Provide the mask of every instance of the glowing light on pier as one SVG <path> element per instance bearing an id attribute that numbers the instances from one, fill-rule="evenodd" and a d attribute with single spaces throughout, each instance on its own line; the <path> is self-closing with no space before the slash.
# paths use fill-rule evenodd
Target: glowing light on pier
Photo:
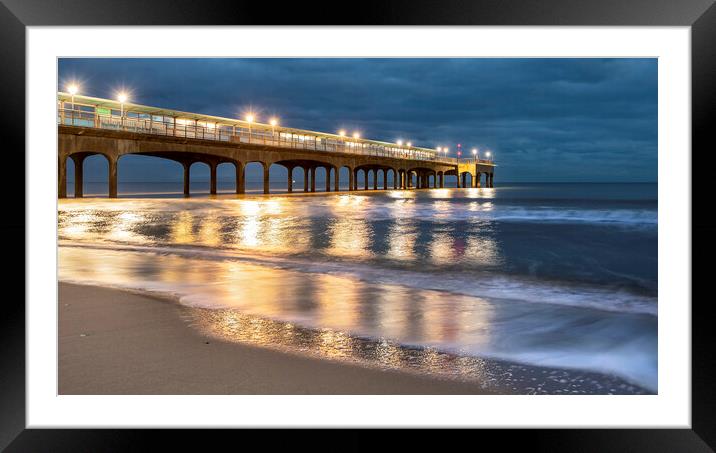
<path id="1" fill-rule="evenodd" d="M 128 99 L 128 94 L 124 91 L 120 91 L 117 95 L 117 99 L 120 103 L 120 117 L 124 118 L 124 104 Z"/>
<path id="2" fill-rule="evenodd" d="M 72 109 L 74 110 L 75 99 L 75 95 L 79 92 L 79 88 L 77 84 L 73 82 L 68 85 L 67 89 L 71 96 Z"/>
<path id="3" fill-rule="evenodd" d="M 346 131 L 345 130 L 341 130 L 338 132 L 341 137 L 345 137 L 346 133 Z"/>

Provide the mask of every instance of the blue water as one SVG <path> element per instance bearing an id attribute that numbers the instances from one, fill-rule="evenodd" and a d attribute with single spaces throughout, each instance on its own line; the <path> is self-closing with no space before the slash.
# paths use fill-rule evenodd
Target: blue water
<path id="1" fill-rule="evenodd" d="M 423 191 L 356 192 L 316 196 L 238 196 L 228 193 L 213 197 L 198 194 L 188 200 L 179 195 L 180 185 L 137 184 L 120 186 L 131 198 L 63 200 L 59 207 L 60 278 L 176 293 L 186 305 L 218 310 L 231 309 L 310 328 L 325 329 L 474 357 L 486 357 L 532 365 L 596 372 L 621 378 L 654 393 L 657 389 L 658 237 L 656 184 L 501 184 L 495 189 L 446 189 Z"/>

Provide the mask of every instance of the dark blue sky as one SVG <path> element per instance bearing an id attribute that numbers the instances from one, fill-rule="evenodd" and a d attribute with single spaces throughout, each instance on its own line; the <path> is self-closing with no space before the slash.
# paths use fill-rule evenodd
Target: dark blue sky
<path id="1" fill-rule="evenodd" d="M 121 86 L 132 92 L 130 102 L 221 116 L 238 117 L 251 108 L 262 122 L 272 115 L 279 116 L 282 125 L 334 133 L 341 128 L 360 131 L 365 138 L 392 141 L 402 138 L 422 147 L 449 146 L 453 156 L 458 142 L 467 150 L 473 147 L 493 149 L 498 165 L 495 178 L 504 181 L 594 181 L 657 181 L 657 59 L 59 59 L 59 88 L 64 90 L 67 80 L 81 81 L 81 94 L 113 98 Z M 181 171 L 160 159 L 126 158 L 120 161 L 120 180 L 181 180 Z M 88 160 L 85 180 L 92 181 L 103 165 L 90 165 Z"/>

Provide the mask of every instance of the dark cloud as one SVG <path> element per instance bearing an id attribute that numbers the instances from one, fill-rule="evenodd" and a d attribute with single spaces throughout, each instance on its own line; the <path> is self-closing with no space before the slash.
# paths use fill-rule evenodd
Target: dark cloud
<path id="1" fill-rule="evenodd" d="M 101 97 L 113 97 L 120 86 L 132 90 L 132 102 L 235 118 L 251 108 L 262 117 L 278 115 L 286 126 L 333 132 L 341 128 L 361 130 L 363 137 L 389 141 L 408 139 L 421 146 L 449 146 L 453 152 L 459 142 L 465 148 L 491 148 L 497 157 L 501 181 L 657 181 L 657 59 L 60 59 L 59 64 L 60 90 L 69 79 L 81 80 L 84 94 Z M 180 176 L 173 167 L 157 164 L 157 169 L 173 178 Z"/>

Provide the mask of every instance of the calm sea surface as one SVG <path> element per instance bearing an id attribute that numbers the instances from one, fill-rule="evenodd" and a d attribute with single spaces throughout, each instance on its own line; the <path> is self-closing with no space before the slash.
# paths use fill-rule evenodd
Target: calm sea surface
<path id="1" fill-rule="evenodd" d="M 130 191 L 145 198 L 61 200 L 59 206 L 60 280 L 172 294 L 197 312 L 193 324 L 221 337 L 270 345 L 290 346 L 330 357 L 362 357 L 390 365 L 446 371 L 467 376 L 481 371 L 522 393 L 628 393 L 657 392 L 657 184 L 507 184 L 494 189 L 442 189 L 423 191 L 362 192 L 301 196 L 231 196 L 180 198 L 166 186 L 134 184 Z M 508 366 L 486 369 L 482 359 L 524 365 L 517 385 Z M 529 366 L 546 367 L 539 376 Z"/>

